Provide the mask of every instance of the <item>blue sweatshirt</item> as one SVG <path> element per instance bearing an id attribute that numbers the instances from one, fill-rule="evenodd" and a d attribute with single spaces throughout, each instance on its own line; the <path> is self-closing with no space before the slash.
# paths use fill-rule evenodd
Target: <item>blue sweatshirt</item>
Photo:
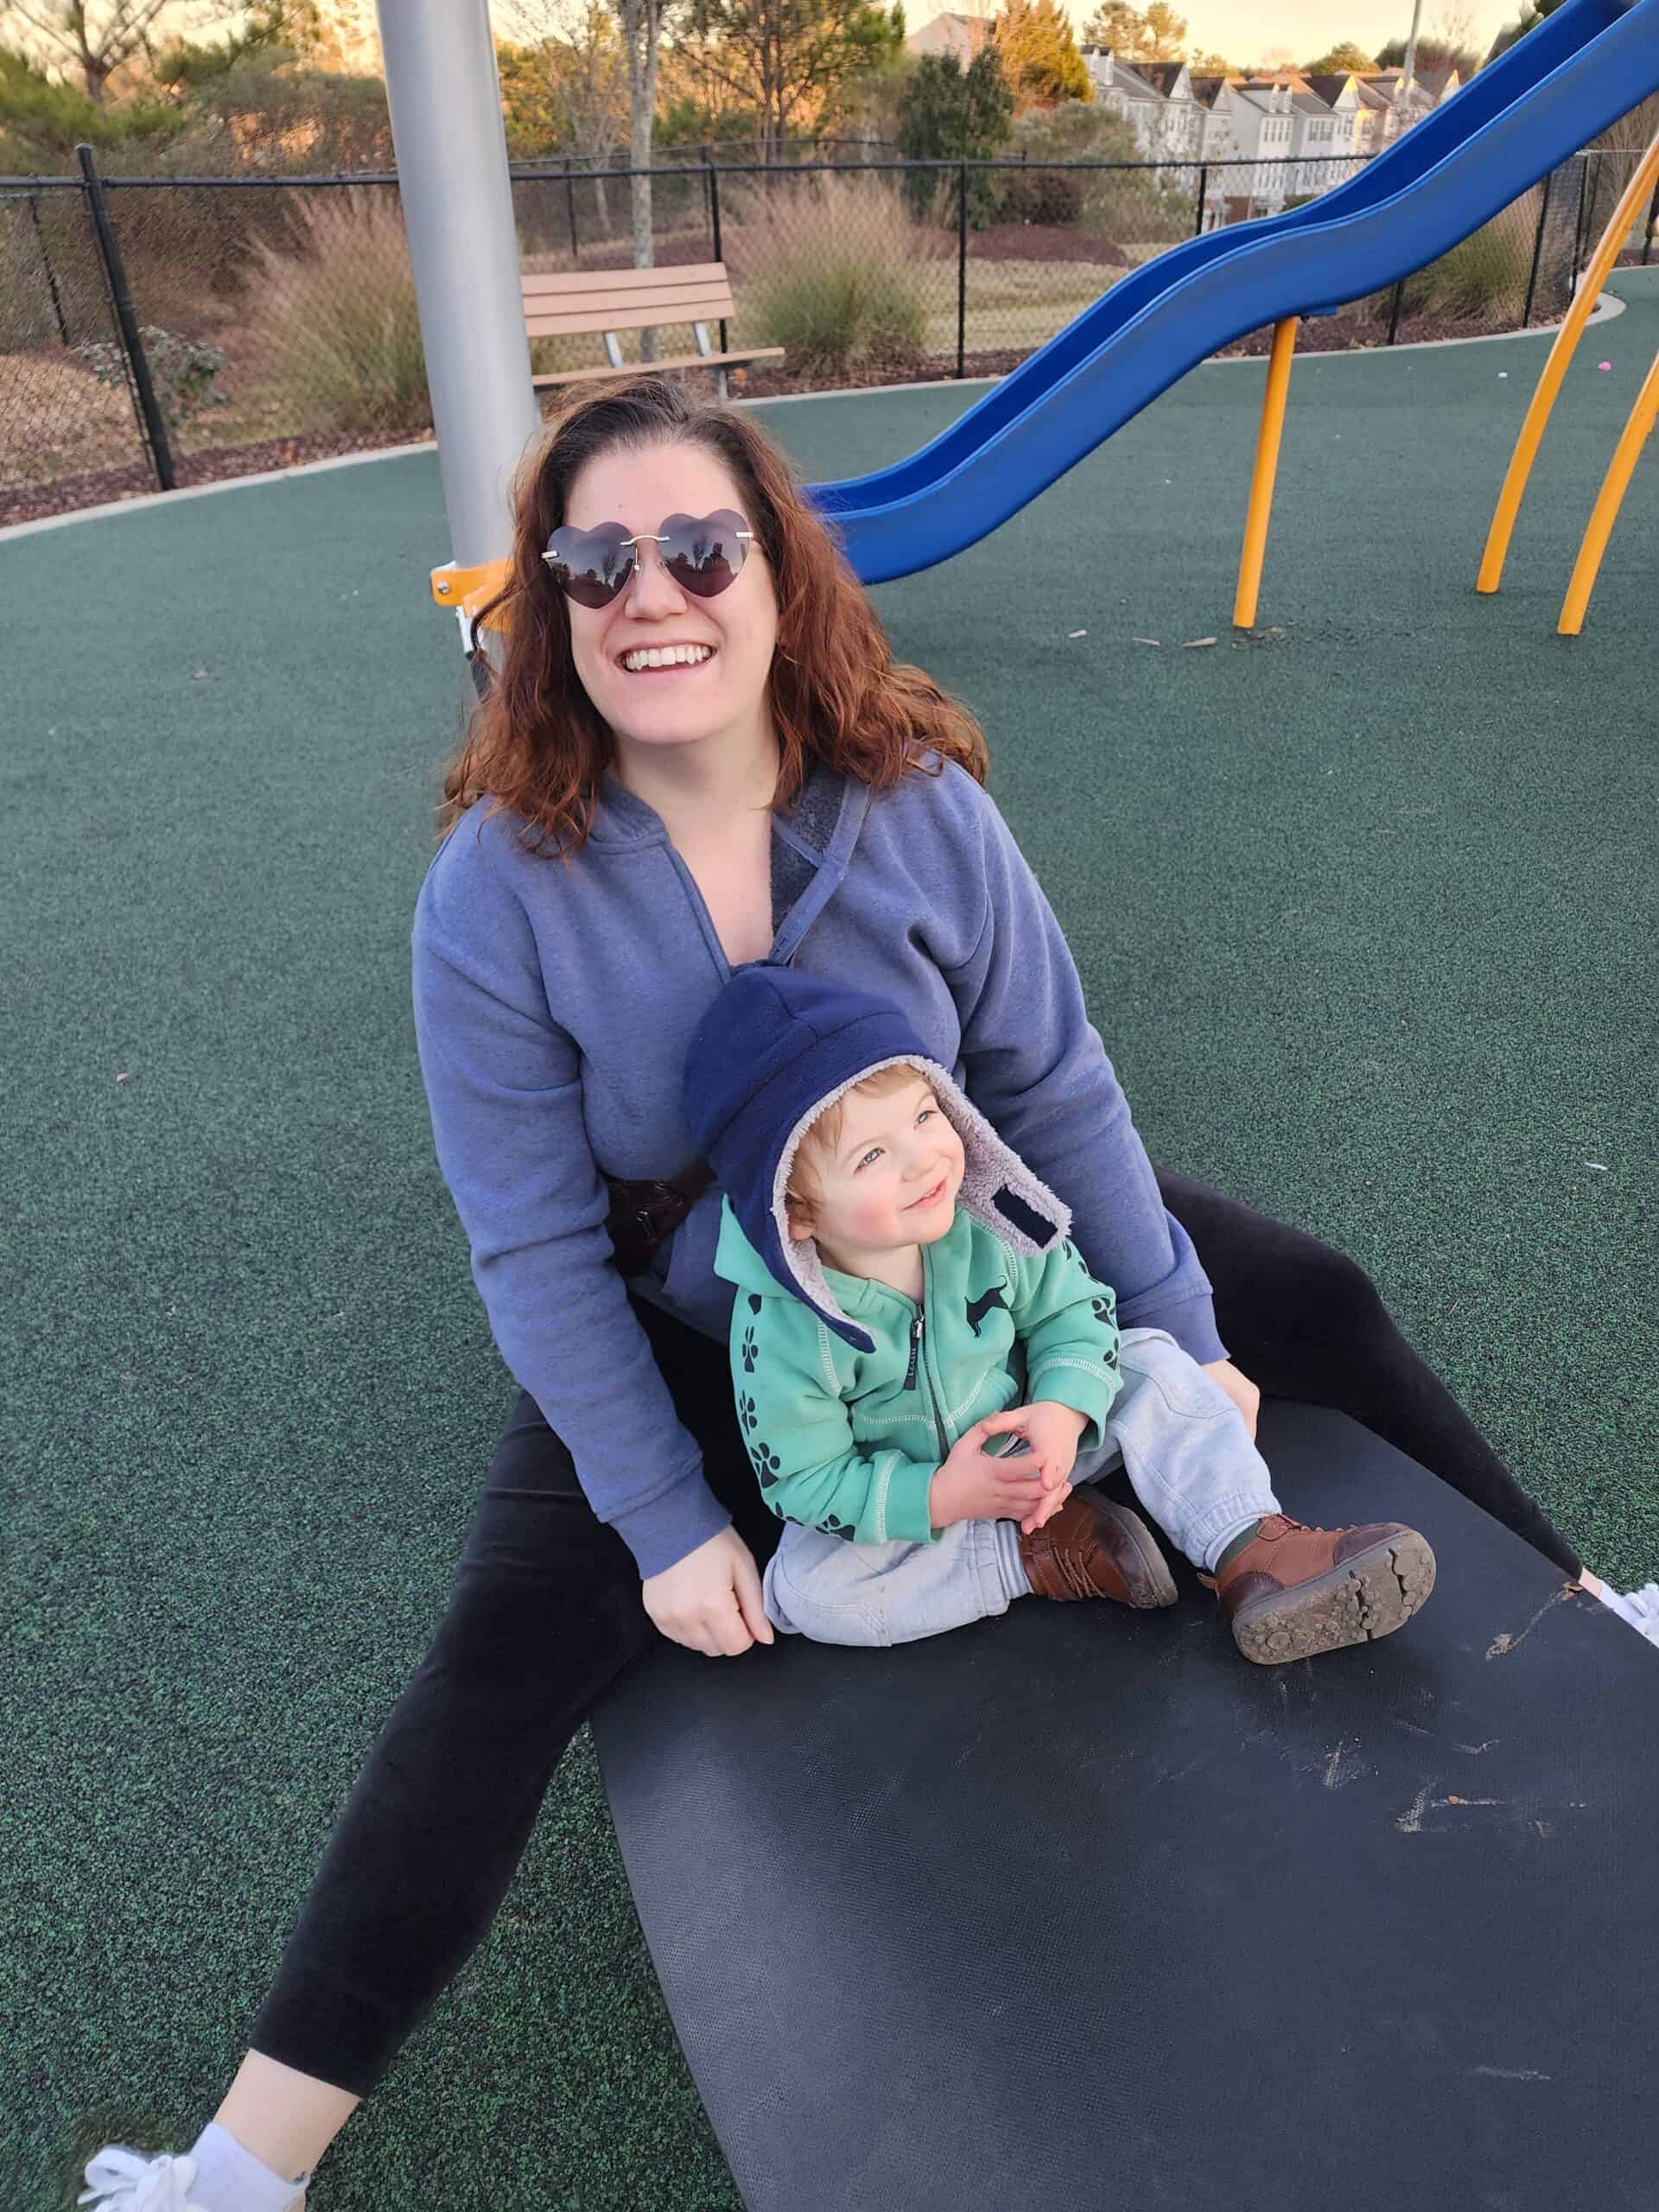
<path id="1" fill-rule="evenodd" d="M 633 1180 L 678 1174 L 697 1153 L 681 1107 L 682 1072 L 692 1031 L 733 972 L 695 882 L 654 809 L 607 775 L 588 844 L 569 863 L 528 851 L 518 823 L 479 801 L 435 851 L 418 898 L 412 935 L 414 1019 L 438 1159 L 471 1247 L 473 1273 L 504 1361 L 568 1448 L 594 1510 L 626 1540 L 643 1578 L 664 1571 L 729 1523 L 656 1364 L 629 1291 L 727 1346 L 734 1290 L 714 1272 L 722 1194 L 707 1190 L 644 1276 L 626 1284 L 611 1263 L 605 1174 Z M 1164 1328 L 1201 1363 L 1223 1357 L 1208 1282 L 1184 1230 L 1167 1214 L 1055 918 L 992 798 L 962 769 L 948 762 L 938 777 L 914 772 L 888 795 L 816 766 L 793 809 L 772 814 L 773 961 L 855 983 L 897 1002 L 937 1059 L 1026 1164 L 1071 1208 L 1071 1236 L 1090 1272 L 1116 1290 L 1119 1326 Z"/>

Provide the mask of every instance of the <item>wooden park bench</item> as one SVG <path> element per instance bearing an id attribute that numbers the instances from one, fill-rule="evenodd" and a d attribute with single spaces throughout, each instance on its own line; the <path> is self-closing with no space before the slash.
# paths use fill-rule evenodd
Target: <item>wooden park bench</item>
<path id="1" fill-rule="evenodd" d="M 664 368 L 705 367 L 714 370 L 721 398 L 727 397 L 726 367 L 783 359 L 784 348 L 773 346 L 716 352 L 710 342 L 708 324 L 735 316 L 735 308 L 726 266 L 719 261 L 690 266 L 584 272 L 524 273 L 521 280 L 528 337 L 531 338 L 600 334 L 603 338 L 607 362 L 594 367 L 534 375 L 531 383 L 537 389 L 608 375 L 637 373 L 639 365 L 625 362 L 616 333 L 622 330 L 690 323 L 698 352 L 665 359 L 652 365 Z"/>

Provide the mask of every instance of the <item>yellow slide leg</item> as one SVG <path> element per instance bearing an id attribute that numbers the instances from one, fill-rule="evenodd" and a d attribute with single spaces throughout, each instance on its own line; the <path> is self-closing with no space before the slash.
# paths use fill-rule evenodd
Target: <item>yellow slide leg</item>
<path id="1" fill-rule="evenodd" d="M 1497 591 L 1514 524 L 1535 455 L 1556 396 L 1604 283 L 1659 175 L 1659 138 L 1657 135 L 1632 176 L 1589 264 L 1535 387 L 1514 450 L 1489 532 L 1477 582 L 1477 589 L 1484 594 Z"/>
<path id="2" fill-rule="evenodd" d="M 1291 315 L 1275 323 L 1268 365 L 1233 616 L 1235 627 L 1251 628 L 1255 623 L 1298 318 Z"/>
<path id="3" fill-rule="evenodd" d="M 1622 499 L 1643 445 L 1659 416 L 1659 355 L 1655 358 L 1624 429 L 1605 474 L 1582 542 L 1557 626 L 1560 635 L 1579 635 L 1591 593 Z"/>

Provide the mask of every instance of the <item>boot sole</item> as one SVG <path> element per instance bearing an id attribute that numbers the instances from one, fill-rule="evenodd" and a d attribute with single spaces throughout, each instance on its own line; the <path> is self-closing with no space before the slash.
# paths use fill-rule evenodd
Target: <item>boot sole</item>
<path id="1" fill-rule="evenodd" d="M 1256 1664 L 1279 1664 L 1376 1639 L 1398 1630 L 1426 1601 L 1435 1586 L 1435 1562 L 1430 1546 L 1412 1530 L 1398 1539 L 1379 1543 L 1315 1579 L 1274 1595 L 1259 1598 L 1243 1608 L 1231 1624 L 1235 1641 L 1243 1656 Z"/>
<path id="2" fill-rule="evenodd" d="M 1128 1602 L 1133 1610 L 1154 1610 L 1173 1605 L 1179 1596 L 1170 1569 L 1154 1539 L 1136 1515 L 1110 1500 L 1102 1499 L 1102 1504 L 1129 1539 L 1146 1573 L 1146 1592 L 1142 1595 L 1131 1586 Z"/>

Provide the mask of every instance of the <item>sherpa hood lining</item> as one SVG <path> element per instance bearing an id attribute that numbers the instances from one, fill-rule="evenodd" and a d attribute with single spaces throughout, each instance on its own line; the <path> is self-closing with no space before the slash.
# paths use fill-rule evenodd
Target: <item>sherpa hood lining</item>
<path id="1" fill-rule="evenodd" d="M 774 1175 L 770 1211 L 785 1264 L 802 1295 L 820 1313 L 864 1336 L 869 1332 L 846 1314 L 830 1286 L 815 1237 L 796 1240 L 791 1236 L 785 1199 L 788 1181 L 800 1143 L 813 1123 L 856 1085 L 888 1066 L 914 1066 L 925 1076 L 964 1149 L 964 1172 L 956 1201 L 1018 1255 L 1039 1256 L 1071 1230 L 1071 1212 L 1001 1139 L 941 1065 L 912 1052 L 887 1056 L 855 1071 L 816 1103 L 795 1124 L 784 1144 Z M 1016 1226 L 995 1204 L 997 1192 L 1009 1189 L 1029 1206 L 1039 1203 L 1054 1224 L 1052 1235 L 1041 1243 Z"/>

